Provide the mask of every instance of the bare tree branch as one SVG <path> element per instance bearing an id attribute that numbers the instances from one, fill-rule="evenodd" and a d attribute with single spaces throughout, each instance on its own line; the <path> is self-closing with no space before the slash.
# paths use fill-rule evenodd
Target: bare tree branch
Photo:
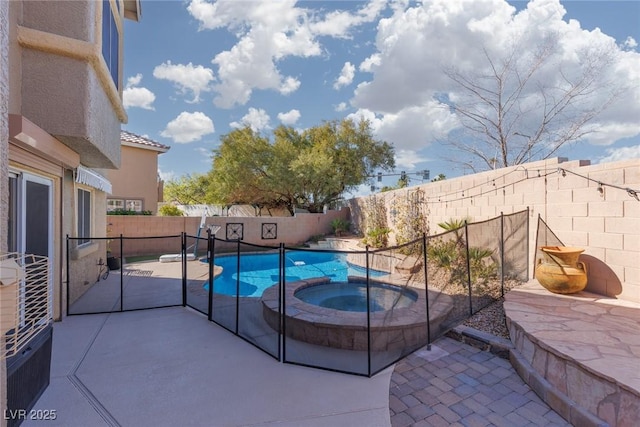
<path id="1" fill-rule="evenodd" d="M 457 115 L 462 125 L 461 131 L 450 134 L 446 143 L 463 153 L 463 157 L 454 155 L 453 162 L 477 170 L 509 166 L 551 157 L 566 144 L 574 143 L 594 132 L 594 127 L 588 125 L 610 106 L 622 92 L 621 86 L 603 78 L 604 73 L 613 61 L 613 53 L 601 47 L 594 47 L 578 52 L 580 63 L 569 69 L 555 63 L 560 47 L 558 39 L 555 35 L 550 35 L 532 52 L 516 43 L 502 56 L 492 55 L 487 49 L 483 50 L 485 66 L 471 72 L 465 72 L 452 68 L 443 71 L 456 86 L 450 107 Z M 603 98 L 599 103 L 595 102 L 597 97 Z"/>

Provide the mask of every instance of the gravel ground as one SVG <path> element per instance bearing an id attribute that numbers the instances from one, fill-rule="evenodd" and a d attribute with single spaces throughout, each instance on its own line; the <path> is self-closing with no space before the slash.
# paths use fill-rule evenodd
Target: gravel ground
<path id="1" fill-rule="evenodd" d="M 473 295 L 474 307 L 489 304 L 462 323 L 462 324 L 498 337 L 509 339 L 509 335 L 503 306 L 504 298 L 500 296 L 501 283 L 497 278 L 487 280 L 479 289 L 477 285 L 473 288 L 477 290 Z M 468 293 L 467 287 L 452 279 L 449 271 L 429 263 L 429 286 L 451 296 L 462 296 L 467 297 Z M 456 304 L 452 313 L 452 318 L 461 318 L 466 317 L 468 306 L 464 304 Z M 512 279 L 505 279 L 504 288 L 505 293 L 511 289 L 523 283 Z M 423 276 L 418 272 L 417 276 L 418 280 L 423 280 Z"/>
<path id="2" fill-rule="evenodd" d="M 509 335 L 506 323 L 506 319 L 503 304 L 505 298 L 501 298 L 475 314 L 462 324 L 501 338 L 509 339 Z"/>

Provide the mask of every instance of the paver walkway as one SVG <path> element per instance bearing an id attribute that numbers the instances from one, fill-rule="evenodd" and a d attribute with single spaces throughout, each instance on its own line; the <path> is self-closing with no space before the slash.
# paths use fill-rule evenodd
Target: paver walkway
<path id="1" fill-rule="evenodd" d="M 444 336 L 433 344 L 430 352 L 423 348 L 397 363 L 391 378 L 389 402 L 392 427 L 417 426 L 532 426 L 571 426 L 564 419 L 546 405 L 521 379 L 508 361 L 490 353 Z"/>

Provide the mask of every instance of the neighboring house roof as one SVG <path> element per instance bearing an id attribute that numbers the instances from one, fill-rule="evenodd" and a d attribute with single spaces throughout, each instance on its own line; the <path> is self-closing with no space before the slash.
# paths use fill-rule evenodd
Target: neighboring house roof
<path id="1" fill-rule="evenodd" d="M 171 147 L 164 145 L 145 137 L 138 135 L 132 133 L 127 131 L 121 130 L 121 135 L 120 137 L 122 145 L 145 149 L 156 151 L 163 153 L 167 152 Z"/>

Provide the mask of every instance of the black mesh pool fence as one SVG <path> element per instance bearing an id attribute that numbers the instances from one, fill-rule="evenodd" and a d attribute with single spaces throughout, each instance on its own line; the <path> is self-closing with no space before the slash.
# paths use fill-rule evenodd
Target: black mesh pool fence
<path id="1" fill-rule="evenodd" d="M 433 236 L 423 236 L 397 246 L 377 249 L 361 246 L 356 250 L 314 249 L 297 247 L 256 245 L 240 240 L 217 239 L 208 232 L 206 236 L 177 235 L 142 238 L 112 237 L 108 242 L 117 254 L 122 266 L 103 280 L 84 283 L 86 272 L 76 267 L 68 272 L 69 314 L 122 311 L 182 305 L 189 307 L 280 361 L 357 375 L 372 376 L 414 351 L 427 345 L 503 295 L 515 281 L 528 278 L 528 210 L 481 222 L 466 224 Z M 539 222 L 538 238 L 553 243 L 550 231 L 544 232 L 545 223 Z M 72 238 L 67 238 L 68 254 L 77 242 Z M 98 266 L 91 265 L 91 277 L 98 278 Z"/>

